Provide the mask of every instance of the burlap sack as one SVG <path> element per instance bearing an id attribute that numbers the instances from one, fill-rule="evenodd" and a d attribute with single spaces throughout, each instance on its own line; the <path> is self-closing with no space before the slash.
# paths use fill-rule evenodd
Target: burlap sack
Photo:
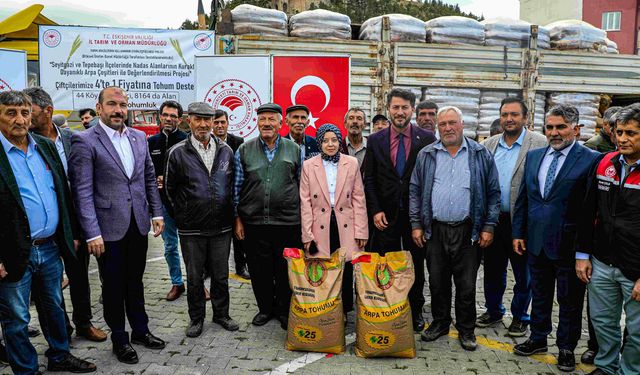
<path id="1" fill-rule="evenodd" d="M 333 253 L 330 259 L 305 259 L 303 250 L 288 248 L 283 252 L 288 264 L 289 283 L 292 290 L 287 334 L 286 349 L 340 354 L 345 351 L 344 317 L 341 291 L 345 257 L 345 252 L 341 249 Z"/>
<path id="2" fill-rule="evenodd" d="M 358 357 L 393 357 L 414 358 L 416 353 L 412 322 L 412 316 L 408 298 L 408 294 L 415 278 L 414 268 L 411 256 L 408 251 L 388 252 L 385 257 L 374 253 L 360 253 L 353 261 L 357 292 L 356 344 L 355 352 Z"/>

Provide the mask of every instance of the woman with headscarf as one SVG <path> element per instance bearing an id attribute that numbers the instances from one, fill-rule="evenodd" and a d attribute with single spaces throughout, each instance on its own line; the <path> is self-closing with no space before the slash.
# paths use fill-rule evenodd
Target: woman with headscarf
<path id="1" fill-rule="evenodd" d="M 317 130 L 316 139 L 320 154 L 305 161 L 302 169 L 300 185 L 300 195 L 302 238 L 304 244 L 305 256 L 312 258 L 330 258 L 330 254 L 340 248 L 345 248 L 347 261 L 343 277 L 342 296 L 345 314 L 353 309 L 353 267 L 350 262 L 354 253 L 362 250 L 367 243 L 368 229 L 365 197 L 363 183 L 357 159 L 339 152 L 343 141 L 342 135 L 338 127 L 332 124 L 324 124 Z"/>

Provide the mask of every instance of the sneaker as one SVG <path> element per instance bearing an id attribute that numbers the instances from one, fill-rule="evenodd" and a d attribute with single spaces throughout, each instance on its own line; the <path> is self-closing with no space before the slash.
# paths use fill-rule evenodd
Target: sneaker
<path id="1" fill-rule="evenodd" d="M 202 332 L 203 328 L 203 321 L 201 320 L 199 321 L 191 321 L 185 332 L 186 336 L 189 337 L 194 338 L 200 336 Z"/>
<path id="2" fill-rule="evenodd" d="M 55 362 L 49 361 L 48 363 L 47 370 L 53 372 L 59 372 L 86 373 L 95 372 L 97 368 L 95 364 L 78 358 L 68 353 L 65 358 L 59 362 Z"/>
<path id="3" fill-rule="evenodd" d="M 527 330 L 528 322 L 523 322 L 522 320 L 514 318 L 511 323 L 508 329 L 507 335 L 513 337 L 522 337 L 526 334 Z"/>
<path id="4" fill-rule="evenodd" d="M 214 323 L 218 324 L 228 331 L 236 331 L 240 328 L 239 327 L 238 323 L 231 318 L 230 317 L 220 318 L 215 317 L 212 319 L 213 323 Z"/>
<path id="5" fill-rule="evenodd" d="M 421 334 L 421 340 L 427 342 L 434 341 L 440 337 L 449 334 L 449 326 L 444 327 L 432 324 Z"/>
<path id="6" fill-rule="evenodd" d="M 528 339 L 523 343 L 515 345 L 513 350 L 514 354 L 522 356 L 528 356 L 532 355 L 536 353 L 546 352 L 548 349 L 547 345 L 546 340 L 542 341 L 535 341 Z"/>
<path id="7" fill-rule="evenodd" d="M 460 334 L 459 337 L 460 343 L 464 350 L 471 351 L 475 351 L 477 347 L 476 336 L 472 333 L 467 333 L 463 334 Z"/>
<path id="8" fill-rule="evenodd" d="M 476 327 L 483 328 L 489 327 L 502 321 L 502 316 L 492 316 L 487 312 L 485 312 L 476 319 Z"/>
<path id="9" fill-rule="evenodd" d="M 575 357 L 574 353 L 572 351 L 565 349 L 560 349 L 558 359 L 557 368 L 564 372 L 570 372 L 574 371 L 576 366 Z"/>

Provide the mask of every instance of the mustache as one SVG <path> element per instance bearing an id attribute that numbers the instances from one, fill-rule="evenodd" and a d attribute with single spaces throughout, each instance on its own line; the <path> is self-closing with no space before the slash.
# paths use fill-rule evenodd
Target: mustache
<path id="1" fill-rule="evenodd" d="M 116 113 L 112 115 L 111 114 L 110 118 L 124 118 L 124 115 L 123 115 L 119 113 Z"/>

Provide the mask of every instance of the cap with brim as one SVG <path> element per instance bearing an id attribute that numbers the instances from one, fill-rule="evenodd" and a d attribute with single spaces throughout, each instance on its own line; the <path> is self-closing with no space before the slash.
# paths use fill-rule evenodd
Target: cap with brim
<path id="1" fill-rule="evenodd" d="M 304 105 L 292 105 L 286 109 L 286 114 L 288 114 L 291 112 L 298 110 L 304 110 L 307 114 L 308 116 L 309 112 L 309 109 Z"/>
<path id="2" fill-rule="evenodd" d="M 194 115 L 204 117 L 213 117 L 215 113 L 214 109 L 209 105 L 203 102 L 194 102 L 190 104 L 189 103 L 188 109 L 187 111 L 189 115 Z"/>
<path id="3" fill-rule="evenodd" d="M 282 109 L 280 105 L 273 103 L 267 103 L 258 107 L 257 111 L 257 115 L 258 114 L 265 112 L 270 112 L 277 113 L 281 115 L 282 115 Z"/>
<path id="4" fill-rule="evenodd" d="M 381 114 L 376 114 L 372 119 L 372 123 L 374 123 L 380 120 L 383 120 L 388 121 L 387 117 Z"/>

